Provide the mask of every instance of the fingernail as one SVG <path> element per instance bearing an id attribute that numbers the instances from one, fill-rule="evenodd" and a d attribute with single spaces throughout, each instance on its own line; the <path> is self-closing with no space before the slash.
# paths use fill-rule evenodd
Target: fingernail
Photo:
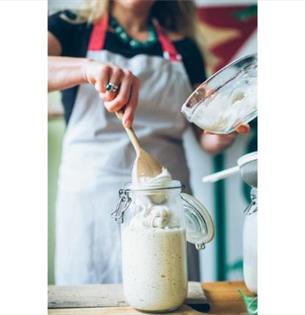
<path id="1" fill-rule="evenodd" d="M 130 120 L 129 119 L 125 119 L 124 122 L 124 126 L 127 128 L 131 127 L 130 126 Z"/>
<path id="2" fill-rule="evenodd" d="M 237 128 L 237 132 L 240 133 L 246 133 L 248 129 L 246 126 L 240 126 Z"/>

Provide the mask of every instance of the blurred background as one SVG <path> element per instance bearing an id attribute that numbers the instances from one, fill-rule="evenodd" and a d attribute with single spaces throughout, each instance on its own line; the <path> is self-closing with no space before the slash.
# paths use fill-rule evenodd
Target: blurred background
<path id="1" fill-rule="evenodd" d="M 243 154 L 257 150 L 257 121 L 253 121 L 251 125 L 252 129 L 249 135 L 241 137 L 228 149 L 223 153 L 216 156 L 211 156 L 202 151 L 194 139 L 191 131 L 185 133 L 184 144 L 187 148 L 187 155 L 189 167 L 191 171 L 191 179 L 194 195 L 206 205 L 213 217 L 216 229 L 216 236 L 215 241 L 209 244 L 206 249 L 200 252 L 201 281 L 232 280 L 242 279 L 242 232 L 244 216 L 243 212 L 249 201 L 249 190 L 242 182 L 239 176 L 234 176 L 214 184 L 202 184 L 202 177 L 209 174 L 235 165 L 238 158 Z M 205 30 L 206 47 L 209 53 L 205 61 L 210 75 L 234 59 L 256 52 L 257 38 L 257 2 L 252 0 L 197 0 L 198 13 Z M 62 106 L 59 92 L 49 93 L 48 126 L 48 280 L 49 284 L 54 284 L 54 270 L 55 220 L 54 215 L 58 169 L 60 161 L 62 141 L 65 129 Z M 66 1 L 49 0 L 49 7 L 50 11 L 67 8 Z M 75 0 L 68 3 L 70 8 L 79 6 L 83 0 Z"/>

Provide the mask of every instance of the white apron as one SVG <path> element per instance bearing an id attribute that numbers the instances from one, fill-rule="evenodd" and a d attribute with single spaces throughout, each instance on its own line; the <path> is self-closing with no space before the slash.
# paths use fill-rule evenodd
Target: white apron
<path id="1" fill-rule="evenodd" d="M 118 201 L 118 191 L 126 183 L 130 182 L 131 170 L 135 155 L 133 148 L 120 122 L 114 114 L 107 112 L 98 94 L 91 84 L 83 84 L 79 88 L 71 117 L 65 135 L 59 176 L 56 218 L 55 280 L 57 285 L 72 285 L 90 283 L 110 283 L 121 282 L 120 227 L 111 217 L 111 213 Z M 108 22 L 105 18 L 93 27 L 87 57 L 105 63 L 112 63 L 120 67 L 129 69 L 141 80 L 141 86 L 134 127 L 144 148 L 166 166 L 175 178 L 184 183 L 189 191 L 189 175 L 182 143 L 182 136 L 187 126 L 180 110 L 181 105 L 192 91 L 185 69 L 176 52 L 174 46 L 157 27 L 158 38 L 168 59 L 157 56 L 138 55 L 129 59 L 117 54 L 102 50 Z M 194 248 L 189 247 L 188 259 L 190 280 L 199 280 L 198 256 Z"/>

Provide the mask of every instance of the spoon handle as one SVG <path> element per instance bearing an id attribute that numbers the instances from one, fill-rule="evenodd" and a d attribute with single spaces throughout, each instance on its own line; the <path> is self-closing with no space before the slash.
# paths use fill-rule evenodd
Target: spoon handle
<path id="1" fill-rule="evenodd" d="M 135 150 L 137 154 L 138 155 L 141 149 L 141 146 L 138 137 L 136 135 L 134 130 L 132 126 L 128 128 L 127 128 L 123 125 L 124 128 Z M 118 119 L 122 122 L 123 112 L 121 111 L 119 111 L 115 113 Z"/>
<path id="2" fill-rule="evenodd" d="M 239 166 L 235 166 L 235 167 L 230 168 L 213 174 L 203 177 L 202 182 L 206 183 L 209 182 L 216 182 L 216 181 L 224 179 L 230 176 L 239 172 Z"/>

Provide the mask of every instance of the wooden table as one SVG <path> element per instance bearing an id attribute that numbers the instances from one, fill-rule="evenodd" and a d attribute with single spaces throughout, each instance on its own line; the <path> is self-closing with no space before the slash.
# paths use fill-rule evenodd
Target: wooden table
<path id="1" fill-rule="evenodd" d="M 247 295 L 251 293 L 246 288 L 243 282 L 216 282 L 212 283 L 206 283 L 202 285 L 210 304 L 210 311 L 207 313 L 200 313 L 185 305 L 176 311 L 168 314 L 175 315 L 196 315 L 205 314 L 216 315 L 220 314 L 225 315 L 243 315 L 247 314 L 242 300 L 238 292 L 238 289 L 242 289 Z M 103 308 L 88 308 L 54 309 L 49 309 L 48 315 L 124 315 L 132 315 L 147 314 L 135 310 L 129 307 L 107 307 Z"/>

